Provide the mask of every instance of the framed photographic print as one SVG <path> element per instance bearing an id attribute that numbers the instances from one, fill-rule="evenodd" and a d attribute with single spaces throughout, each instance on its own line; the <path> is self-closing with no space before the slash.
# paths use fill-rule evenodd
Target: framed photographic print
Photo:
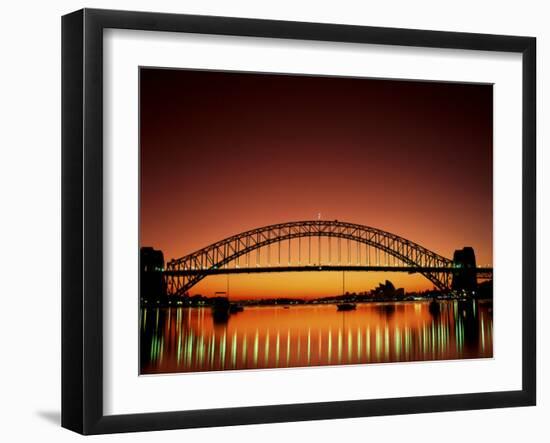
<path id="1" fill-rule="evenodd" d="M 535 315 L 535 38 L 232 18 L 84 9 L 62 17 L 63 163 L 62 426 L 84 434 L 91 434 L 535 405 L 536 394 Z"/>

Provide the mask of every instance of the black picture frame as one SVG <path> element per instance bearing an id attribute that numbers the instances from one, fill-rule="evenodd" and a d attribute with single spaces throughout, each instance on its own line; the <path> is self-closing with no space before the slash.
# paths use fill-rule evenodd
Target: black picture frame
<path id="1" fill-rule="evenodd" d="M 237 18 L 83 9 L 64 16 L 62 20 L 62 426 L 83 434 L 93 434 L 249 424 L 478 409 L 536 405 L 536 137 L 536 38 L 526 37 L 431 31 Z M 103 147 L 103 30 L 108 28 L 292 39 L 507 52 L 522 54 L 523 83 L 522 112 L 523 195 L 522 270 L 522 390 L 493 392 L 299 404 L 291 404 L 122 415 L 103 415 L 103 319 L 102 278 L 103 256 Z"/>

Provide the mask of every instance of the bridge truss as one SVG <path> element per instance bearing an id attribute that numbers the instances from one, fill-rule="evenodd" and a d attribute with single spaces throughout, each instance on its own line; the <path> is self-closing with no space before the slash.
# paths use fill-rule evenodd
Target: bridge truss
<path id="1" fill-rule="evenodd" d="M 285 272 L 297 270 L 334 270 L 343 266 L 347 269 L 353 266 L 382 270 L 395 270 L 421 273 L 439 289 L 450 290 L 454 267 L 453 261 L 400 236 L 372 227 L 338 221 L 314 220 L 283 223 L 262 227 L 244 232 L 219 241 L 183 257 L 168 262 L 165 271 L 167 293 L 174 295 L 182 295 L 208 275 L 228 273 L 263 272 Z M 314 247 L 312 257 L 312 242 Z"/>

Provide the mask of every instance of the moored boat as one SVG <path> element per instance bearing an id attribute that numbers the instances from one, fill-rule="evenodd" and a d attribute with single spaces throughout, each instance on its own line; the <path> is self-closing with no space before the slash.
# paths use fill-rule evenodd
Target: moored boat
<path id="1" fill-rule="evenodd" d="M 244 308 L 243 306 L 238 304 L 232 303 L 229 308 L 229 312 L 232 314 L 236 313 L 241 312 L 245 309 Z"/>
<path id="2" fill-rule="evenodd" d="M 356 304 L 354 303 L 338 303 L 337 306 L 337 310 L 340 311 L 346 311 L 355 310 L 356 308 Z"/>

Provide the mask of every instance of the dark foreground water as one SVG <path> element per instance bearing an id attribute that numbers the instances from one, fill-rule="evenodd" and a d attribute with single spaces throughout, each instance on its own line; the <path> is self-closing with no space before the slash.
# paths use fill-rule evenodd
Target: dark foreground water
<path id="1" fill-rule="evenodd" d="M 242 312 L 232 314 L 226 322 L 214 321 L 210 308 L 142 308 L 140 314 L 141 374 L 259 368 L 272 368 L 409 361 L 492 357 L 493 341 L 492 301 L 442 301 L 430 304 L 427 300 L 412 302 L 358 304 L 356 311 L 338 312 L 336 305 L 307 305 L 248 307 Z"/>

